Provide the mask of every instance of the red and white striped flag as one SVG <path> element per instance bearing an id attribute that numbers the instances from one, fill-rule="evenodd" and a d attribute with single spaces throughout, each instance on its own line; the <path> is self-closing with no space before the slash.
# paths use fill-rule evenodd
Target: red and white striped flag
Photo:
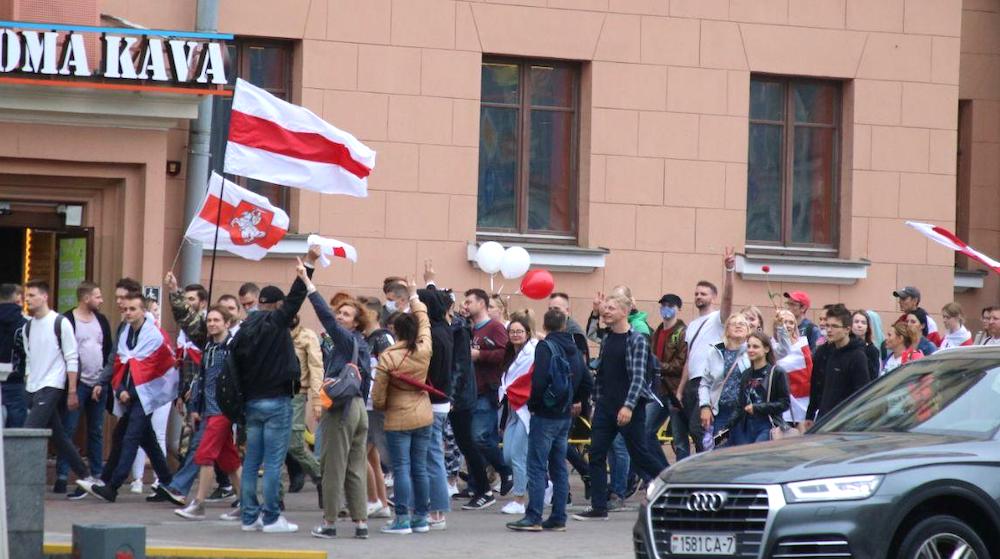
<path id="1" fill-rule="evenodd" d="M 274 245 L 283 238 L 288 229 L 289 219 L 284 211 L 270 204 L 267 198 L 236 185 L 213 172 L 209 182 L 207 195 L 198 214 L 194 217 L 185 234 L 188 239 L 201 242 L 206 247 L 212 247 L 217 235 L 219 248 L 252 260 L 261 260 Z"/>
<path id="2" fill-rule="evenodd" d="M 116 390 L 120 388 L 125 380 L 127 368 L 144 410 L 149 413 L 163 405 L 176 400 L 180 375 L 175 367 L 175 356 L 166 333 L 147 318 L 139 330 L 137 343 L 133 349 L 127 348 L 127 340 L 131 337 L 132 326 L 128 325 L 120 337 L 114 362 L 114 373 L 112 379 L 112 387 Z M 116 398 L 114 411 L 115 415 L 122 417 L 124 408 Z"/>
<path id="3" fill-rule="evenodd" d="M 200 367 L 202 360 L 202 351 L 187 335 L 182 329 L 178 334 L 177 343 L 177 362 L 179 366 L 185 359 L 189 359 L 191 362 Z"/>
<path id="4" fill-rule="evenodd" d="M 800 336 L 795 342 L 791 342 L 787 348 L 787 352 L 775 364 L 787 373 L 790 392 L 790 409 L 783 415 L 787 421 L 799 422 L 803 420 L 809 405 L 813 362 L 810 348 L 806 336 Z"/>
<path id="5" fill-rule="evenodd" d="M 310 234 L 307 239 L 308 246 L 321 246 L 321 252 L 319 262 L 324 268 L 330 266 L 331 262 L 328 257 L 330 256 L 349 260 L 356 264 L 358 256 L 357 251 L 353 246 L 334 239 L 327 238 L 314 234 Z"/>
<path id="6" fill-rule="evenodd" d="M 985 265 L 1000 274 L 1000 262 L 976 250 L 957 237 L 955 234 L 941 227 L 921 222 L 907 221 L 906 224 L 914 228 L 925 236 L 946 247 L 963 254 Z"/>
<path id="7" fill-rule="evenodd" d="M 287 186 L 317 191 L 323 193 L 344 194 L 359 197 L 367 197 L 367 178 L 375 165 L 375 152 L 348 133 L 328 123 L 307 109 L 284 101 L 238 78 L 234 95 L 224 165 L 224 172 Z"/>
<path id="8" fill-rule="evenodd" d="M 530 413 L 526 404 L 530 397 L 535 352 L 538 342 L 531 338 L 523 347 L 502 377 L 498 393 L 500 402 L 506 396 L 508 404 L 512 410 L 516 413 L 527 431 L 530 424 Z"/>

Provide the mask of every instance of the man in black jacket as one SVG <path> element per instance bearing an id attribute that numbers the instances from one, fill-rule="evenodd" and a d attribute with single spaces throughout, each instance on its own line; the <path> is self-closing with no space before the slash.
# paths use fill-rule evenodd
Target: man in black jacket
<path id="1" fill-rule="evenodd" d="M 27 321 L 23 315 L 21 286 L 14 284 L 0 284 L 0 378 L 7 377 L 0 385 L 4 419 L 0 424 L 8 428 L 22 428 L 27 415 L 27 404 L 25 396 L 25 384 L 23 355 L 15 355 L 15 340 L 21 339 L 19 332 Z M 23 346 L 18 353 L 23 354 Z"/>
<path id="2" fill-rule="evenodd" d="M 454 338 L 446 318 L 447 311 L 452 302 L 448 294 L 438 290 L 432 284 L 426 289 L 418 289 L 418 297 L 427 307 L 428 317 L 431 324 L 432 354 L 428 371 L 427 382 L 448 396 L 444 397 L 431 394 L 430 398 L 433 410 L 434 419 L 428 456 L 428 467 L 430 503 L 430 516 L 428 520 L 432 525 L 445 522 L 445 513 L 450 510 L 447 472 L 444 453 L 444 432 L 451 406 Z"/>
<path id="3" fill-rule="evenodd" d="M 564 531 L 566 526 L 566 506 L 569 489 L 566 461 L 567 441 L 572 419 L 572 406 L 554 406 L 545 400 L 546 393 L 553 382 L 553 358 L 563 357 L 568 363 L 573 385 L 573 400 L 577 402 L 580 395 L 578 390 L 589 372 L 572 336 L 566 330 L 567 316 L 560 309 L 551 309 L 543 317 L 543 327 L 548 333 L 544 341 L 536 346 L 531 392 L 527 405 L 532 414 L 530 424 L 527 466 L 529 499 L 525 517 L 518 521 L 506 524 L 509 529 L 517 531 Z M 552 509 L 550 517 L 543 522 L 544 494 L 548 478 L 553 482 Z"/>
<path id="4" fill-rule="evenodd" d="M 300 369 L 290 332 L 292 322 L 306 298 L 307 288 L 301 279 L 296 278 L 286 298 L 278 287 L 268 286 L 260 291 L 258 311 L 250 314 L 231 343 L 231 349 L 245 401 L 247 442 L 241 486 L 242 530 L 247 531 L 262 531 L 266 533 L 285 533 L 298 531 L 298 526 L 289 522 L 281 513 L 279 506 L 279 493 L 281 470 L 290 440 L 292 408 L 290 399 L 297 391 Z M 306 257 L 308 275 L 312 275 L 314 262 L 319 258 L 319 247 L 311 247 Z M 263 507 L 259 503 L 257 495 L 258 471 L 263 465 Z"/>
<path id="5" fill-rule="evenodd" d="M 814 363 L 813 380 L 805 424 L 806 428 L 810 428 L 815 418 L 823 416 L 844 401 L 869 382 L 868 362 L 864 350 L 864 342 L 850 333 L 851 313 L 842 305 L 836 305 L 827 310 L 827 343 L 819 348 Z"/>

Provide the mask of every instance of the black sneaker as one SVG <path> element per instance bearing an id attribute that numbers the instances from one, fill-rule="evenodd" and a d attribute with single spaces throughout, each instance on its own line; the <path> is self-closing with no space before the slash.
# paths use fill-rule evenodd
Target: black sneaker
<path id="1" fill-rule="evenodd" d="M 325 523 L 315 527 L 311 531 L 311 535 L 314 537 L 324 539 L 333 539 L 337 537 L 336 525 L 326 524 Z"/>
<path id="2" fill-rule="evenodd" d="M 505 524 L 507 528 L 514 531 L 531 532 L 541 532 L 543 528 L 542 525 L 525 518 L 521 518 L 523 519 Z"/>
<path id="3" fill-rule="evenodd" d="M 156 495 L 162 498 L 162 500 L 170 502 L 181 507 L 186 506 L 186 496 L 182 495 L 169 487 L 161 484 L 156 486 L 154 490 Z"/>
<path id="4" fill-rule="evenodd" d="M 367 525 L 356 525 L 354 537 L 357 539 L 368 539 L 369 535 L 369 530 Z"/>
<path id="5" fill-rule="evenodd" d="M 206 502 L 211 503 L 223 501 L 234 496 L 234 492 L 232 486 L 219 486 L 206 498 Z"/>
<path id="6" fill-rule="evenodd" d="M 558 523 L 553 521 L 550 519 L 545 521 L 541 525 L 542 529 L 546 531 L 561 532 L 566 532 L 566 527 L 565 523 Z"/>
<path id="7" fill-rule="evenodd" d="M 71 493 L 67 495 L 67 500 L 81 500 L 89 494 L 85 490 L 78 486 L 77 486 L 75 490 Z"/>
<path id="8" fill-rule="evenodd" d="M 607 511 L 598 511 L 589 506 L 583 513 L 575 514 L 571 517 L 575 520 L 582 521 L 592 521 L 596 520 L 603 521 L 608 521 L 608 515 Z"/>
<path id="9" fill-rule="evenodd" d="M 67 481 L 62 479 L 57 479 L 53 486 L 52 492 L 56 494 L 65 494 L 67 491 Z"/>
<path id="10" fill-rule="evenodd" d="M 296 472 L 290 476 L 289 482 L 288 493 L 296 493 L 300 492 L 303 488 L 305 484 L 305 474 L 300 469 Z"/>
<path id="11" fill-rule="evenodd" d="M 106 485 L 93 485 L 86 491 L 100 499 L 109 503 L 115 503 L 117 496 L 117 491 Z"/>
<path id="12" fill-rule="evenodd" d="M 482 494 L 470 500 L 467 504 L 462 506 L 462 510 L 481 510 L 489 507 L 495 504 L 496 500 L 492 494 Z"/>
<path id="13" fill-rule="evenodd" d="M 501 496 L 505 496 L 512 490 L 514 483 L 512 473 L 502 477 L 500 487 L 500 492 Z"/>
<path id="14" fill-rule="evenodd" d="M 468 487 L 466 487 L 451 497 L 455 500 L 467 500 L 475 498 L 476 496 L 475 492 Z"/>

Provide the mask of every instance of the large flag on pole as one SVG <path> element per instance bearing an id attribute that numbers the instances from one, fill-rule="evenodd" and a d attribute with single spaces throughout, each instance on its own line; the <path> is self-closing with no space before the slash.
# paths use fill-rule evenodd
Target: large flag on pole
<path id="1" fill-rule="evenodd" d="M 218 247 L 251 260 L 261 260 L 272 247 L 286 235 L 289 223 L 288 215 L 282 210 L 270 204 L 267 198 L 234 184 L 213 172 L 206 197 L 201 208 L 190 224 L 185 234 L 188 239 L 199 241 L 206 246 L 213 246 L 217 237 Z"/>
<path id="2" fill-rule="evenodd" d="M 307 109 L 284 101 L 238 78 L 234 95 L 224 165 L 224 172 L 287 186 L 317 191 L 322 193 L 343 194 L 359 197 L 367 197 L 367 178 L 375 165 L 375 152 L 348 133 L 328 123 Z"/>
<path id="3" fill-rule="evenodd" d="M 138 395 L 144 410 L 154 410 L 165 404 L 175 400 L 178 392 L 179 374 L 175 367 L 175 357 L 167 335 L 153 321 L 151 315 L 147 315 L 146 320 L 140 328 L 134 348 L 129 349 L 127 342 L 132 336 L 132 326 L 128 325 L 125 332 L 120 336 L 114 361 L 112 385 L 116 390 L 122 386 L 127 374 Z M 124 414 L 124 408 L 116 398 L 114 412 L 119 418 Z"/>
<path id="4" fill-rule="evenodd" d="M 921 222 L 907 221 L 906 224 L 912 227 L 930 239 L 950 249 L 961 253 L 985 265 L 990 268 L 995 272 L 1000 273 L 1000 262 L 976 250 L 957 237 L 956 235 L 944 228 Z"/>

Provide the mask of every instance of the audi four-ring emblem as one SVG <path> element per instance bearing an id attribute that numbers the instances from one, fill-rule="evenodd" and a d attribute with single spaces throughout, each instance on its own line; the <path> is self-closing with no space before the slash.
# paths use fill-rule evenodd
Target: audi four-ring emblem
<path id="1" fill-rule="evenodd" d="M 706 512 L 716 512 L 721 510 L 727 501 L 728 497 L 727 493 L 723 492 L 695 492 L 688 496 L 686 506 L 689 511 Z"/>

